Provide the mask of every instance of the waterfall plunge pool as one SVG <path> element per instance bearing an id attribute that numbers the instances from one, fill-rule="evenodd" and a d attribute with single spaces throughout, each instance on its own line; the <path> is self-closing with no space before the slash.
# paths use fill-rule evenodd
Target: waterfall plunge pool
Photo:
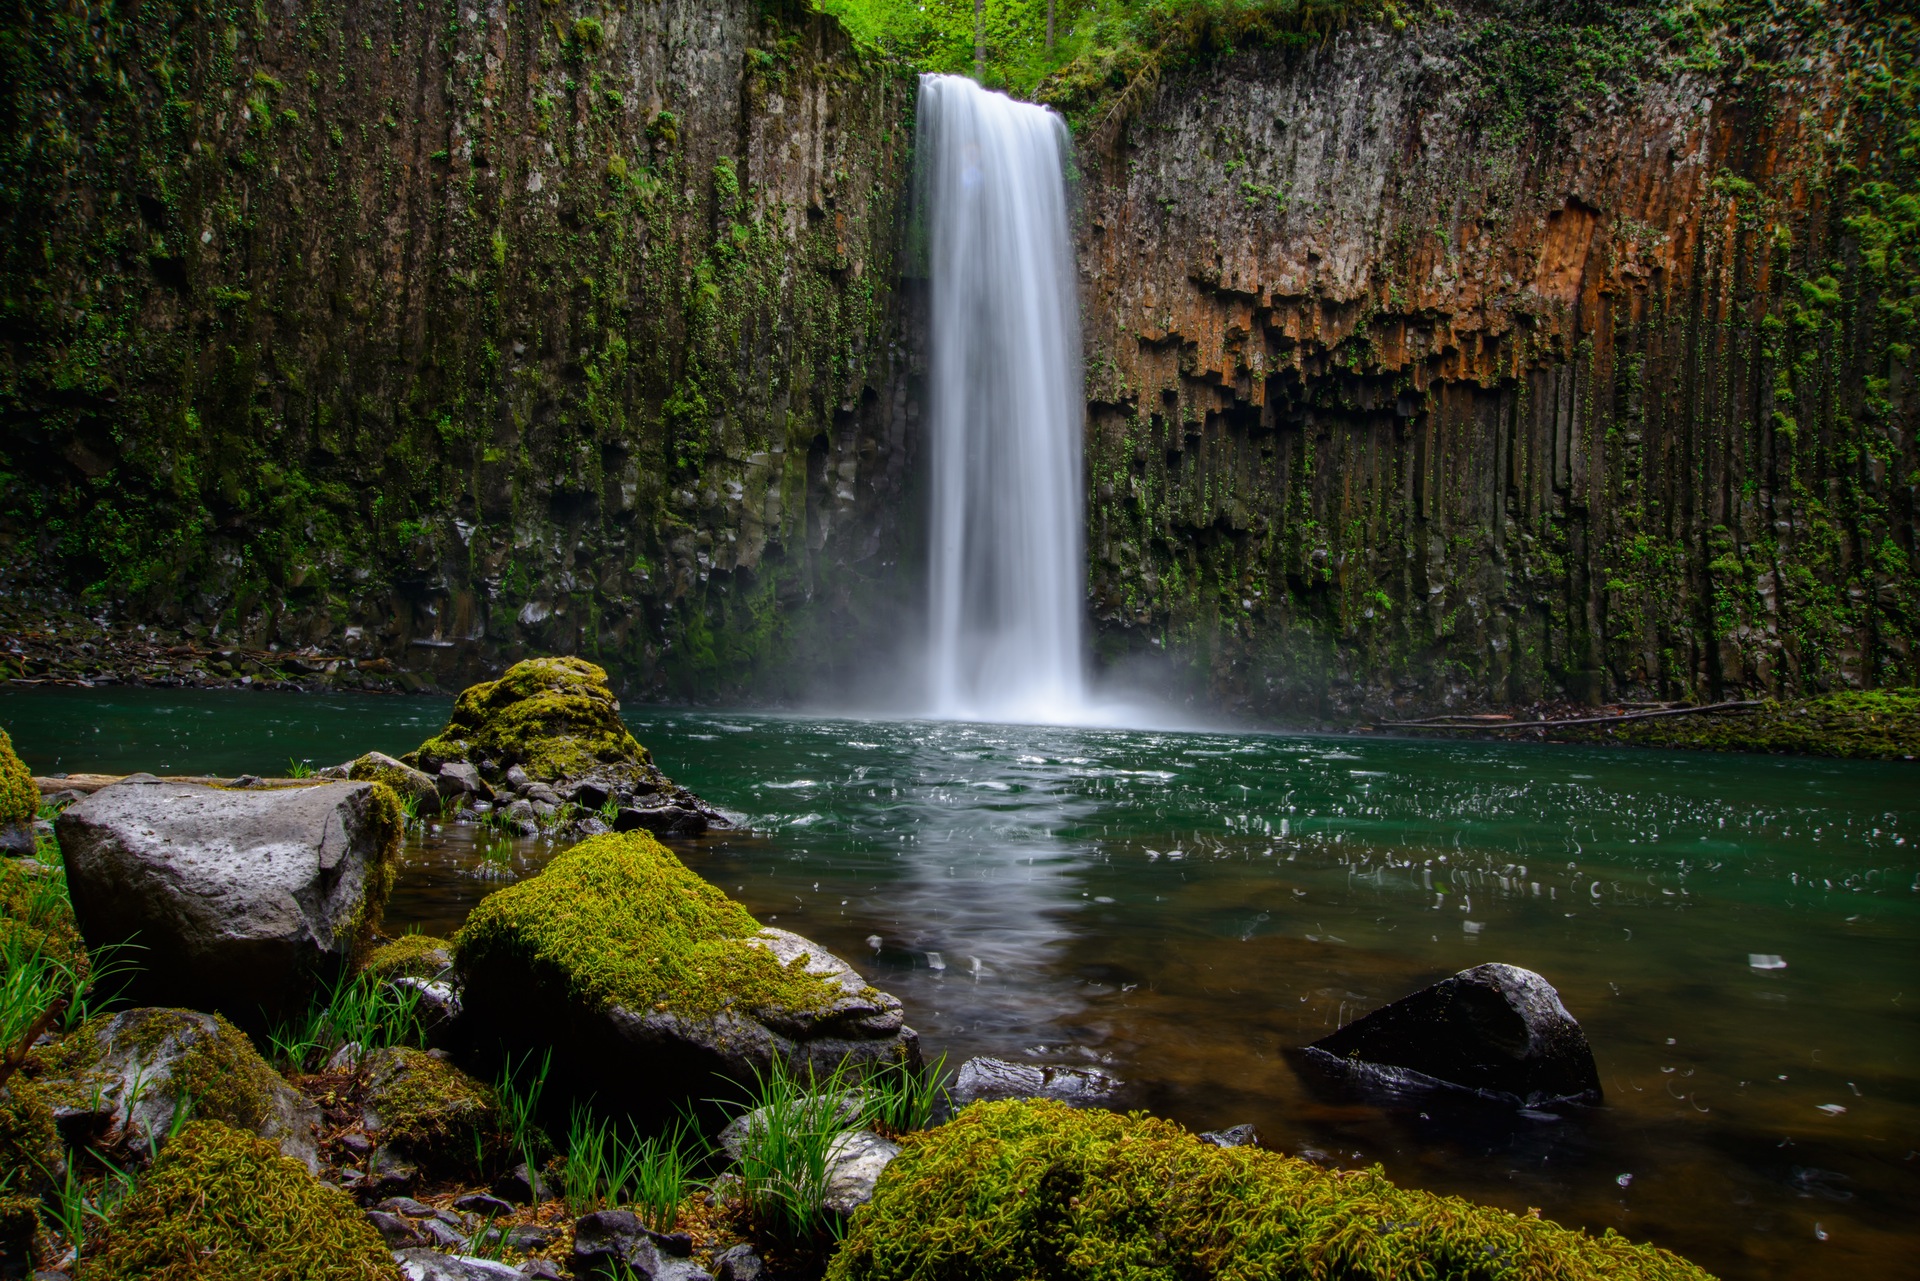
<path id="1" fill-rule="evenodd" d="M 640 708 L 626 718 L 671 775 L 748 824 L 748 830 L 676 846 L 687 863 L 771 922 L 817 938 L 904 1000 L 930 1054 L 1096 1063 L 1134 1085 L 1139 1103 L 1199 1130 L 1251 1120 L 1270 1146 L 1343 1167 L 1381 1163 L 1395 1179 L 1666 1245 L 1729 1277 L 1898 1276 L 1911 1268 L 1910 1219 L 1920 1162 L 1920 791 L 1912 765 L 1570 747 L 854 720 Z M 1592 1038 L 1606 1106 L 1549 1120 L 1329 1094 L 1301 1078 L 1283 1052 L 1457 969 L 1496 959 L 1541 971 Z M 403 752 L 443 724 L 447 701 L 209 691 L 14 689 L 0 690 L 0 718 L 35 771 L 282 772 L 289 756 L 332 762 L 371 748 Z M 447 933 L 502 880 L 533 873 L 558 848 L 540 840 L 501 844 L 462 824 L 412 842 L 388 923 Z"/>

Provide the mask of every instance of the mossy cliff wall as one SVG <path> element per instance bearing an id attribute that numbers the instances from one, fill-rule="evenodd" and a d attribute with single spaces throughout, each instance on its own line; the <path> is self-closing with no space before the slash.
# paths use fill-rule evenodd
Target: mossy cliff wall
<path id="1" fill-rule="evenodd" d="M 676 0 L 624 3 L 70 3 L 31 0 L 12 9 L 0 38 L 0 544 L 12 583 L 77 590 L 110 611 L 255 645 L 312 643 L 389 655 L 452 685 L 522 652 L 576 652 L 608 663 L 638 690 L 782 689 L 793 663 L 829 667 L 894 568 L 910 412 L 893 280 L 914 82 L 898 68 L 857 54 L 835 24 L 796 4 Z"/>
<path id="2" fill-rule="evenodd" d="M 1920 27 L 1891 5 L 1591 5 L 1506 2 L 1351 28 L 1163 74 L 1091 117 L 1084 131 L 1083 299 L 1088 339 L 1091 582 L 1105 656 L 1173 653 L 1215 700 L 1263 711 L 1327 716 L 1445 704 L 1795 692 L 1913 681 L 1920 622 L 1913 351 L 1920 230 Z"/>

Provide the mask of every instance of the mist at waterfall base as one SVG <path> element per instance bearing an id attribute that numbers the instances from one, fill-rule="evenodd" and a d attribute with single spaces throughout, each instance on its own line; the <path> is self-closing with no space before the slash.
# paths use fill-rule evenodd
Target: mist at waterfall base
<path id="1" fill-rule="evenodd" d="M 926 628 L 918 662 L 904 664 L 919 688 L 910 713 L 934 719 L 1045 724 L 1165 723 L 1171 716 L 1135 700 L 1095 696 L 1089 687 L 1085 630 L 1084 493 L 1080 440 L 1084 411 L 1076 273 L 1066 177 L 1072 142 L 1062 119 L 1048 109 L 987 91 L 963 76 L 927 75 L 920 84 L 915 205 L 925 239 L 927 281 L 928 581 Z"/>

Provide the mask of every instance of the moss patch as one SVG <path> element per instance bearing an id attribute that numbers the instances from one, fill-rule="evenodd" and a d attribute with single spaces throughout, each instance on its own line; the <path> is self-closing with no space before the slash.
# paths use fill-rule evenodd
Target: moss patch
<path id="1" fill-rule="evenodd" d="M 445 761 L 491 759 L 503 768 L 519 764 L 531 778 L 549 781 L 582 775 L 604 765 L 648 765 L 651 757 L 622 724 L 604 669 L 576 657 L 530 659 L 512 666 L 500 679 L 470 687 L 459 696 L 447 728 L 407 757 L 410 764 L 429 756 Z"/>
<path id="2" fill-rule="evenodd" d="M 1682 717 L 1634 722 L 1595 733 L 1592 737 L 1649 746 L 1726 751 L 1805 754 L 1847 758 L 1892 759 L 1920 757 L 1920 689 L 1845 692 L 1796 701 L 1772 703 L 1760 711 L 1742 715 Z"/>
<path id="3" fill-rule="evenodd" d="M 0 1191 L 17 1192 L 37 1188 L 50 1181 L 62 1165 L 62 1152 L 51 1110 L 40 1090 L 28 1079 L 16 1073 L 0 1090 L 0 1179 L 7 1180 Z"/>
<path id="4" fill-rule="evenodd" d="M 419 1161 L 470 1163 L 475 1153 L 475 1134 L 485 1141 L 496 1136 L 498 1115 L 493 1090 L 453 1066 L 423 1051 L 401 1047 L 383 1051 L 370 1061 L 366 1104 L 383 1142 L 395 1144 Z"/>
<path id="5" fill-rule="evenodd" d="M 359 908 L 338 926 L 335 932 L 335 947 L 351 956 L 364 956 L 383 917 L 384 907 L 393 887 L 401 854 L 405 825 L 405 815 L 395 790 L 384 782 L 374 781 L 368 791 L 360 819 L 363 833 L 370 846 L 364 891 Z"/>
<path id="6" fill-rule="evenodd" d="M 943 1127 L 907 1138 L 829 1269 L 829 1281 L 865 1281 L 911 1274 L 922 1281 L 1041 1281 L 1051 1279 L 1146 1281 L 1201 1276 L 1284 1278 L 1582 1278 L 1705 1279 L 1708 1274 L 1671 1253 L 1608 1233 L 1598 1239 L 1532 1216 L 1522 1217 L 1455 1198 L 1397 1188 L 1378 1171 L 1333 1172 L 1267 1151 L 1213 1148 L 1169 1121 L 1079 1110 L 1046 1101 L 977 1104 Z"/>
<path id="7" fill-rule="evenodd" d="M 637 832 L 593 837 L 553 860 L 540 875 L 490 895 L 476 907 L 455 939 L 457 963 L 468 972 L 484 967 L 528 968 L 565 985 L 574 997 L 593 1004 L 616 1003 L 633 1010 L 666 1010 L 697 1017 L 734 1005 L 745 1011 L 768 1009 L 815 1010 L 830 1004 L 842 991 L 797 966 L 783 968 L 769 951 L 746 943 L 762 928 L 746 909 L 690 871 L 651 836 Z"/>
<path id="8" fill-rule="evenodd" d="M 0 824 L 31 822 L 38 812 L 39 794 L 29 770 L 13 750 L 10 738 L 4 730 L 0 730 Z"/>
<path id="9" fill-rule="evenodd" d="M 268 1278 L 305 1281 L 396 1281 L 400 1274 L 384 1242 L 347 1195 L 310 1177 L 304 1168 L 251 1135 L 211 1120 L 190 1124 L 162 1153 L 138 1187 L 113 1215 L 96 1251 L 91 1249 L 83 1271 L 90 1281 L 142 1278 L 147 1281 L 258 1281 Z"/>
<path id="10" fill-rule="evenodd" d="M 257 1051 L 247 1036 L 219 1014 L 212 1014 L 219 1035 L 199 1038 L 181 1059 L 173 1074 L 177 1089 L 191 1096 L 194 1116 L 217 1120 L 256 1132 L 269 1116 L 275 1092 L 286 1084 Z M 164 1011 L 180 1020 L 185 1021 L 182 1011 Z"/>
<path id="11" fill-rule="evenodd" d="M 375 949 L 367 958 L 361 972 L 372 979 L 387 980 L 402 977 L 434 978 L 450 961 L 453 943 L 441 938 L 418 934 L 408 934 Z"/>
<path id="12" fill-rule="evenodd" d="M 0 866 L 0 943 L 10 946 L 18 940 L 26 950 L 36 950 L 69 971 L 76 984 L 83 984 L 89 973 L 88 959 L 67 892 L 64 872 L 9 860 Z"/>

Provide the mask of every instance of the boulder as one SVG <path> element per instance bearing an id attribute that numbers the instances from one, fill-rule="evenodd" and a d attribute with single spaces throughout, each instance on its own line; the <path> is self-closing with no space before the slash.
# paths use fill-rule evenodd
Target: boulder
<path id="1" fill-rule="evenodd" d="M 476 1140 L 491 1147 L 498 1127 L 496 1103 L 492 1089 L 432 1053 L 406 1047 L 391 1047 L 370 1053 L 362 1064 L 366 1079 L 362 1119 L 365 1131 L 399 1159 L 437 1170 L 467 1169 L 475 1160 Z"/>
<path id="2" fill-rule="evenodd" d="M 1510 965 L 1491 963 L 1473 967 L 1373 1012 L 1304 1049 L 1306 1060 L 1329 1071 L 1359 1076 L 1393 1086 L 1454 1086 L 1505 1102 L 1532 1107 L 1561 1102 L 1599 1103 L 1603 1092 L 1587 1038 L 1550 984 L 1537 973 Z"/>
<path id="3" fill-rule="evenodd" d="M 436 784 L 443 798 L 452 801 L 456 806 L 469 801 L 491 802 L 495 797 L 494 791 L 481 775 L 476 766 L 463 761 L 442 763 L 437 769 Z"/>
<path id="4" fill-rule="evenodd" d="M 864 1096 L 859 1090 L 848 1090 L 836 1101 L 825 1095 L 807 1096 L 802 1105 L 802 1111 L 816 1118 L 824 1129 L 827 1123 L 850 1128 L 860 1120 Z M 756 1108 L 736 1117 L 723 1128 L 717 1138 L 717 1144 L 729 1159 L 736 1163 L 741 1161 L 751 1137 L 765 1128 L 767 1108 Z"/>
<path id="5" fill-rule="evenodd" d="M 93 1143 L 108 1136 L 121 1145 L 143 1150 L 164 1146 L 183 1105 L 195 1119 L 215 1120 L 256 1135 L 316 1174 L 320 1167 L 316 1135 L 321 1111 L 268 1066 L 247 1036 L 222 1017 L 185 1009 L 139 1008 L 93 1019 L 57 1045 L 38 1053 L 39 1087 L 65 1137 L 76 1145 Z"/>
<path id="6" fill-rule="evenodd" d="M 594 1094 L 637 1115 L 668 1112 L 677 1101 L 729 1092 L 716 1076 L 745 1087 L 780 1061 L 795 1071 L 827 1073 L 844 1062 L 852 1072 L 887 1064 L 919 1065 L 918 1040 L 896 999 L 869 986 L 850 965 L 796 934 L 762 928 L 746 910 L 692 872 L 649 835 L 634 833 L 595 836 L 553 859 L 541 874 L 492 894 L 474 909 L 455 941 L 457 971 L 462 979 L 462 1029 L 478 1047 L 518 1055 L 553 1047 L 553 1075 L 575 1094 Z"/>
<path id="7" fill-rule="evenodd" d="M 962 1063 L 950 1094 L 955 1106 L 986 1100 L 1025 1099 L 1049 1099 L 1079 1106 L 1101 1106 L 1111 1101 L 1121 1088 L 1121 1082 L 1101 1069 L 1056 1065 L 1020 1064 L 989 1057 L 977 1057 Z"/>
<path id="8" fill-rule="evenodd" d="M 390 756 L 377 752 L 369 752 L 353 761 L 348 767 L 347 775 L 350 780 L 384 782 L 404 801 L 413 800 L 415 813 L 422 816 L 436 814 L 440 811 L 442 799 L 436 778 Z"/>
<path id="9" fill-rule="evenodd" d="M 526 1281 L 527 1274 L 509 1264 L 476 1256 L 448 1254 L 422 1248 L 395 1249 L 393 1257 L 406 1281 Z"/>
<path id="10" fill-rule="evenodd" d="M 690 1260 L 691 1241 L 685 1234 L 657 1232 L 647 1227 L 632 1211 L 614 1209 L 598 1211 L 581 1217 L 575 1224 L 571 1264 L 575 1277 L 647 1281 L 711 1281 L 708 1273 Z"/>
<path id="11" fill-rule="evenodd" d="M 822 1200 L 823 1207 L 845 1218 L 872 1199 L 877 1180 L 891 1162 L 902 1150 L 900 1145 L 870 1130 L 847 1130 L 834 1139 L 827 1152 L 825 1177 Z"/>
<path id="12" fill-rule="evenodd" d="M 391 787 L 355 781 L 240 792 L 207 786 L 127 781 L 102 789 L 63 812 L 56 824 L 78 925 L 89 949 L 137 943 L 139 964 L 126 995 L 139 1003 L 220 1010 L 247 1026 L 305 1011 L 315 993 L 362 950 L 377 923 L 391 885 L 402 833 L 401 809 Z"/>
<path id="13" fill-rule="evenodd" d="M 446 728 L 404 759 L 421 769 L 437 762 L 442 794 L 456 787 L 479 798 L 479 789 L 449 781 L 449 771 L 461 766 L 497 778 L 508 792 L 555 805 L 561 797 L 599 796 L 593 810 L 611 799 L 626 807 L 651 797 L 642 810 L 660 809 L 648 829 L 685 836 L 730 823 L 716 811 L 666 778 L 620 720 L 618 706 L 601 668 L 575 657 L 530 659 L 514 665 L 497 680 L 472 686 L 460 695 Z"/>

